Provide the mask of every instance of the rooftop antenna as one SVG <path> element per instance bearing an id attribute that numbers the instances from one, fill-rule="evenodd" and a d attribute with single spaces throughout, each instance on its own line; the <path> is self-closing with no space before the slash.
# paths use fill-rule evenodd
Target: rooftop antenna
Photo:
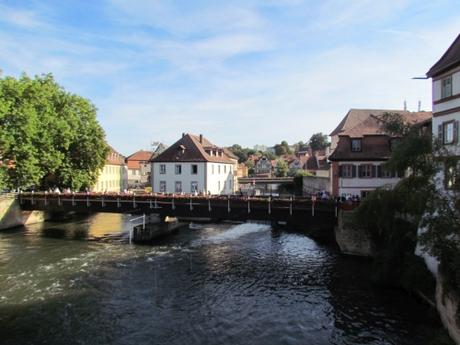
<path id="1" fill-rule="evenodd" d="M 404 102 L 404 111 L 407 111 L 407 103 L 405 99 Z"/>

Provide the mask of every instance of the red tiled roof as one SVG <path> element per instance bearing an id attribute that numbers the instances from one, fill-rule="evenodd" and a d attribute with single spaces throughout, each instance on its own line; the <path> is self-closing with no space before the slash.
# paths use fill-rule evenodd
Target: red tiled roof
<path id="1" fill-rule="evenodd" d="M 402 110 L 395 110 L 373 109 L 350 109 L 349 111 L 336 128 L 330 134 L 330 136 L 338 135 L 342 132 L 350 129 L 355 127 L 367 119 L 370 115 L 379 116 L 389 112 L 392 113 L 398 113 L 405 112 Z"/>
<path id="2" fill-rule="evenodd" d="M 430 69 L 426 74 L 428 78 L 434 77 L 460 65 L 460 36 L 459 34 L 451 45 L 443 55 Z"/>
<path id="3" fill-rule="evenodd" d="M 368 116 L 358 123 L 353 127 L 349 127 L 340 131 L 339 136 L 339 141 L 337 146 L 333 153 L 329 156 L 329 160 L 333 161 L 338 160 L 386 160 L 391 156 L 390 145 L 391 137 L 382 130 L 383 120 L 382 115 L 391 111 L 381 111 L 378 115 L 373 112 L 368 111 Z M 404 121 L 409 124 L 419 124 L 431 119 L 432 113 L 426 112 L 392 111 L 401 115 Z M 362 148 L 360 152 L 351 152 L 351 138 L 362 138 Z M 365 114 L 361 110 L 361 115 Z"/>
<path id="4" fill-rule="evenodd" d="M 140 166 L 141 162 L 147 162 L 152 158 L 153 152 L 149 151 L 141 150 L 139 150 L 126 158 L 126 162 L 129 169 L 140 169 Z"/>
<path id="5" fill-rule="evenodd" d="M 107 156 L 106 160 L 106 164 L 111 165 L 124 165 L 125 163 L 125 157 L 118 152 L 112 147 L 109 145 L 110 150 Z"/>
<path id="6" fill-rule="evenodd" d="M 182 138 L 168 148 L 159 155 L 151 160 L 154 162 L 211 162 L 232 164 L 235 162 L 229 158 L 222 148 L 218 147 L 202 136 L 197 136 L 190 134 L 184 134 Z M 220 152 L 222 156 L 209 155 L 206 151 L 208 149 Z"/>
<path id="7" fill-rule="evenodd" d="M 432 117 L 432 113 L 423 111 L 419 112 L 380 110 L 378 112 L 374 111 L 367 111 L 367 115 L 365 118 L 366 112 L 360 111 L 358 117 L 357 115 L 353 121 L 350 121 L 356 124 L 343 129 L 339 132 L 339 136 L 362 137 L 365 135 L 386 135 L 382 130 L 382 126 L 383 122 L 382 117 L 385 113 L 395 113 L 400 114 L 405 122 L 411 124 L 419 123 L 427 120 Z M 357 122 L 358 118 L 362 121 Z"/>

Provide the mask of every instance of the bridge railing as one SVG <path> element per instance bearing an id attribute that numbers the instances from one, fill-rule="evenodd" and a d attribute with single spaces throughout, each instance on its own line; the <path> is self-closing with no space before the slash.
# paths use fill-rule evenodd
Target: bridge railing
<path id="1" fill-rule="evenodd" d="M 18 193 L 12 192 L 7 192 L 5 193 L 0 193 L 0 199 L 16 199 L 18 197 Z"/>

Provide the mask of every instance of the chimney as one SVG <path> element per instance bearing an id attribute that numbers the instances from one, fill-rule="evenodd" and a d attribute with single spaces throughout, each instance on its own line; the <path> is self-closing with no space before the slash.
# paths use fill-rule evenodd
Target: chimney
<path id="1" fill-rule="evenodd" d="M 182 134 L 182 138 L 184 138 L 186 134 L 184 131 Z"/>
<path id="2" fill-rule="evenodd" d="M 202 145 L 203 141 L 203 136 L 201 133 L 199 136 L 199 141 Z"/>
<path id="3" fill-rule="evenodd" d="M 421 110 L 421 102 L 419 99 L 418 104 L 418 112 L 422 111 Z"/>
<path id="4" fill-rule="evenodd" d="M 407 103 L 405 99 L 404 101 L 404 111 L 408 110 L 407 109 Z"/>

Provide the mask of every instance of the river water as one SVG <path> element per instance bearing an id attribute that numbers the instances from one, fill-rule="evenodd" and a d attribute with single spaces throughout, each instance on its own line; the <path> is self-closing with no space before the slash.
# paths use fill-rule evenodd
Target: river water
<path id="1" fill-rule="evenodd" d="M 264 224 L 206 224 L 197 229 L 186 228 L 152 246 L 128 245 L 126 238 L 130 224 L 128 215 L 98 214 L 91 217 L 62 223 L 46 223 L 0 232 L 0 344 L 278 344 L 412 344 L 423 345 L 438 326 L 428 315 L 426 307 L 403 292 L 377 289 L 369 283 L 369 261 L 339 255 L 335 248 L 320 245 L 302 234 L 276 230 Z"/>

